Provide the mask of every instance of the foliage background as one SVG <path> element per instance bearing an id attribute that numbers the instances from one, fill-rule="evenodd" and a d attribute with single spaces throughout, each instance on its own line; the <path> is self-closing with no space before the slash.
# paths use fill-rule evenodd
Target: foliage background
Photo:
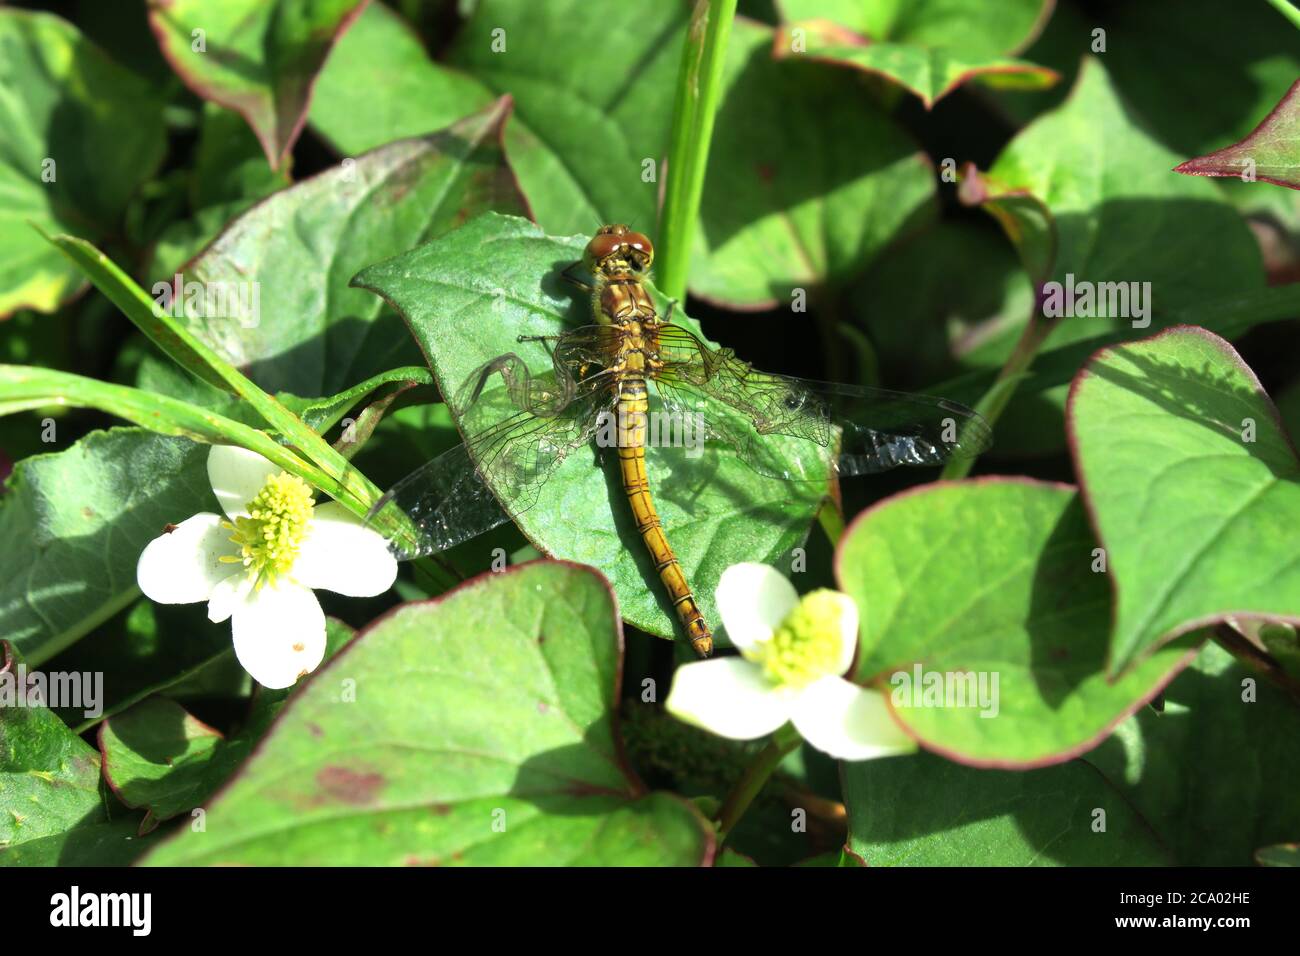
<path id="1" fill-rule="evenodd" d="M 140 599 L 133 573 L 139 550 L 168 522 L 211 507 L 199 442 L 150 432 L 105 396 L 55 373 L 130 386 L 262 428 L 259 411 L 217 379 L 196 380 L 100 290 L 128 288 L 79 247 L 49 245 L 30 226 L 91 240 L 144 289 L 173 275 L 260 282 L 262 325 L 190 322 L 188 332 L 332 441 L 346 415 L 384 415 L 354 461 L 381 488 L 459 439 L 433 382 L 508 349 L 516 333 L 572 319 L 573 304 L 538 279 L 579 240 L 535 240 L 515 221 L 473 218 L 483 212 L 531 216 L 551 238 L 586 234 L 610 220 L 655 233 L 662 183 L 642 173 L 667 155 L 687 3 L 470 2 L 145 4 L 83 1 L 0 9 L 0 361 L 51 373 L 5 373 L 0 418 L 0 638 L 45 671 L 103 671 L 111 720 L 40 710 L 0 712 L 0 863 L 295 862 L 1008 864 L 1252 863 L 1261 847 L 1300 840 L 1295 633 L 1254 621 L 1300 619 L 1295 563 L 1297 370 L 1300 193 L 1269 184 L 1177 176 L 1172 167 L 1245 139 L 1300 75 L 1298 34 L 1269 3 L 921 0 L 744 2 L 731 35 L 698 228 L 690 239 L 688 312 L 708 336 L 764 370 L 928 392 L 989 408 L 998 369 L 1021 371 L 973 482 L 929 487 L 930 475 L 895 473 L 843 486 L 845 517 L 861 516 L 839 551 L 814 526 L 801 590 L 837 582 L 866 608 L 857 676 L 867 682 L 908 661 L 1004 673 L 1004 716 L 991 722 L 920 711 L 904 718 L 928 752 L 842 768 L 807 748 L 792 755 L 720 853 L 707 818 L 755 754 L 679 725 L 642 697 L 647 679 L 665 691 L 686 651 L 665 641 L 672 622 L 617 516 L 574 519 L 581 483 L 522 530 L 507 526 L 404 578 L 385 598 L 330 603 L 332 649 L 369 630 L 306 685 L 267 735 L 287 695 L 253 691 L 201 607 L 160 607 Z M 813 505 L 771 490 L 734 526 L 724 512 L 674 535 L 705 602 L 722 566 L 747 557 L 783 562 L 812 525 Z M 1035 284 L 1065 277 L 1152 283 L 1153 326 L 1142 331 L 1115 317 L 1035 321 Z M 586 570 L 566 564 L 529 565 L 429 604 L 392 610 L 486 570 L 496 547 L 521 565 L 538 546 L 606 573 L 624 620 L 621 647 L 609 590 Z M 467 310 L 461 326 L 439 325 L 452 289 Z M 1224 426 L 1258 420 L 1260 441 L 1245 446 Z M 1087 569 L 1099 540 L 1109 552 L 1111 581 Z M 812 18 L 805 55 L 790 54 L 791 29 Z M 205 28 L 210 56 L 190 55 L 191 27 Z M 185 832 L 197 806 L 211 807 L 204 833 Z M 1180 325 L 1205 328 L 1109 349 Z M 56 182 L 40 181 L 43 158 L 58 157 Z M 1258 700 L 1242 702 L 1244 678 L 1258 679 Z"/>

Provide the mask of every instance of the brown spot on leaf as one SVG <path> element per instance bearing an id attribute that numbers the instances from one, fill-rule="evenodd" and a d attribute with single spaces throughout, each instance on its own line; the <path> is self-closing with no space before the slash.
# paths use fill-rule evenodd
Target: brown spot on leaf
<path id="1" fill-rule="evenodd" d="M 371 804 L 385 783 L 384 775 L 377 773 L 361 773 L 345 767 L 330 766 L 322 769 L 316 776 L 317 782 L 328 795 L 342 802 L 357 805 Z"/>

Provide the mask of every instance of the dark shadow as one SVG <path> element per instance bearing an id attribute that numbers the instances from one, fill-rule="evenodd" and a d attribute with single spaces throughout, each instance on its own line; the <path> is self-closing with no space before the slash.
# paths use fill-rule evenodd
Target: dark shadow
<path id="1" fill-rule="evenodd" d="M 1026 623 L 1030 648 L 1030 666 L 1039 694 L 1050 707 L 1057 708 L 1088 678 L 1105 671 L 1109 642 L 1111 591 L 1107 575 L 1091 571 L 1095 546 L 1080 497 L 1075 496 L 1042 546 L 1034 572 L 1031 603 Z"/>

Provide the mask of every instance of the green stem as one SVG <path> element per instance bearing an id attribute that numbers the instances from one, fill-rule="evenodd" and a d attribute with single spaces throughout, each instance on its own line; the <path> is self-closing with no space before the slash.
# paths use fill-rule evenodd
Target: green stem
<path id="1" fill-rule="evenodd" d="M 722 844 L 785 757 L 799 745 L 801 737 L 791 724 L 786 724 L 775 732 L 768 744 L 758 753 L 737 784 L 726 798 L 718 814 L 719 845 Z"/>
<path id="2" fill-rule="evenodd" d="M 1044 319 L 1035 313 L 1030 316 L 1025 330 L 990 388 L 974 407 L 991 425 L 995 423 L 1009 402 L 1018 384 L 1024 377 L 1042 345 L 1055 327 L 1055 322 Z M 957 480 L 966 477 L 974 463 L 972 458 L 951 459 L 942 471 L 941 480 Z"/>
<path id="3" fill-rule="evenodd" d="M 1300 11 L 1288 0 L 1268 0 L 1268 2 L 1284 16 L 1291 21 L 1292 25 L 1300 29 Z"/>
<path id="4" fill-rule="evenodd" d="M 818 514 L 818 521 L 833 548 L 837 548 L 844 531 L 844 524 L 843 517 L 833 501 L 829 499 L 824 500 Z"/>
<path id="5" fill-rule="evenodd" d="M 738 0 L 697 0 L 691 17 L 677 82 L 664 203 L 659 230 L 661 251 L 656 285 L 669 298 L 681 301 L 685 297 L 688 271 L 717 105 L 720 99 L 726 47 Z"/>
<path id="6" fill-rule="evenodd" d="M 105 720 L 122 712 L 145 699 L 182 682 L 192 677 L 208 667 L 234 654 L 233 645 L 192 667 L 160 682 L 149 686 L 123 700 L 97 717 L 85 720 L 74 728 L 74 734 L 81 735 Z"/>

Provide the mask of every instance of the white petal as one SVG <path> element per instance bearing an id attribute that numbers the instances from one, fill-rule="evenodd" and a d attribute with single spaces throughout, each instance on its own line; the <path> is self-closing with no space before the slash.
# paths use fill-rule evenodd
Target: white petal
<path id="1" fill-rule="evenodd" d="M 235 605 L 232 621 L 235 652 L 242 666 L 262 685 L 269 688 L 289 687 L 303 674 L 314 670 L 323 658 L 326 640 L 325 617 L 317 599 L 310 589 L 282 581 L 277 586 L 269 585 L 249 592 L 243 601 Z"/>
<path id="2" fill-rule="evenodd" d="M 240 447 L 225 445 L 214 445 L 210 450 L 207 463 L 208 476 L 215 495 L 226 514 L 231 518 L 248 515 L 247 506 L 262 488 L 268 478 L 279 474 L 283 469 L 256 453 Z"/>
<path id="3" fill-rule="evenodd" d="M 743 652 L 770 638 L 775 630 L 798 603 L 798 594 L 790 581 L 769 565 L 759 563 L 747 562 L 730 566 L 724 572 L 715 591 L 716 604 L 728 637 L 734 645 Z"/>
<path id="4" fill-rule="evenodd" d="M 794 703 L 792 720 L 804 739 L 818 749 L 841 760 L 856 761 L 916 751 L 917 745 L 892 718 L 884 696 L 877 691 L 860 687 L 838 677 L 826 677 L 803 688 Z"/>
<path id="5" fill-rule="evenodd" d="M 851 597 L 840 592 L 831 592 L 840 607 L 841 639 L 840 656 L 835 674 L 840 675 L 844 674 L 852 664 L 858 645 L 859 617 L 857 605 Z"/>
<path id="6" fill-rule="evenodd" d="M 230 618 L 236 606 L 244 601 L 252 587 L 253 583 L 242 564 L 229 566 L 237 569 L 230 576 L 219 582 L 213 590 L 208 603 L 208 618 L 214 623 L 220 623 Z"/>
<path id="7" fill-rule="evenodd" d="M 382 535 L 370 528 L 365 527 L 359 519 L 338 502 L 329 502 L 316 507 L 298 556 L 293 565 L 293 577 L 306 587 L 326 589 L 350 596 L 365 597 L 381 594 L 393 585 L 397 572 L 397 562 Z"/>
<path id="8" fill-rule="evenodd" d="M 232 532 L 221 527 L 222 518 L 216 514 L 200 513 L 189 518 L 149 543 L 140 555 L 137 566 L 137 582 L 142 592 L 154 602 L 169 604 L 181 604 L 202 601 L 208 598 L 218 583 L 238 566 L 220 561 L 220 556 L 237 554 L 238 549 L 229 539 Z"/>
<path id="9" fill-rule="evenodd" d="M 768 681 L 759 666 L 739 657 L 726 657 L 684 664 L 676 671 L 666 704 L 667 710 L 683 720 L 727 738 L 745 740 L 763 736 L 779 728 L 789 720 L 791 695 Z"/>

